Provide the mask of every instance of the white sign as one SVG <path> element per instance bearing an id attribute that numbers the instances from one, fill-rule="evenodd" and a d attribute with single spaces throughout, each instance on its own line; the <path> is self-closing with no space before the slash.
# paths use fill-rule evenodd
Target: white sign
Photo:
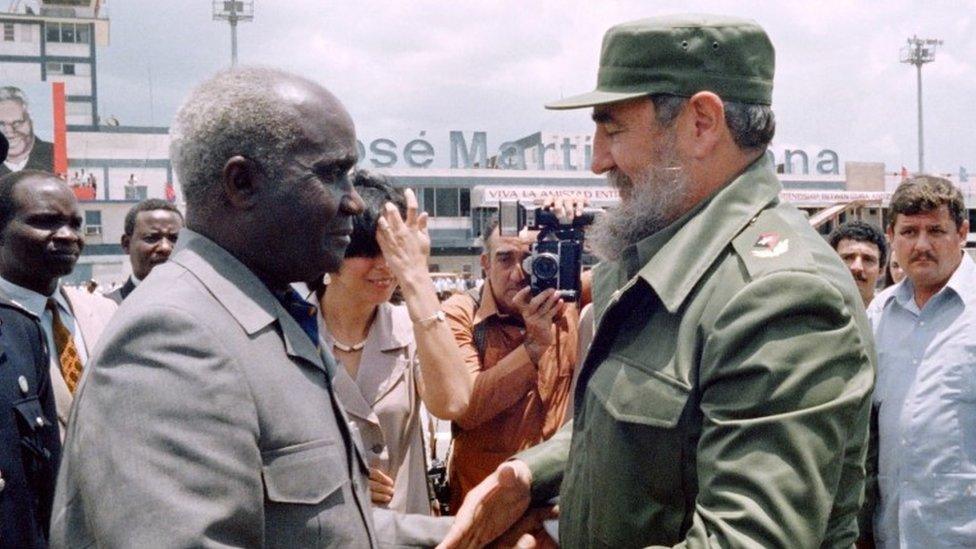
<path id="1" fill-rule="evenodd" d="M 780 194 L 781 199 L 788 202 L 806 205 L 831 205 L 839 203 L 848 203 L 853 201 L 876 202 L 880 205 L 889 201 L 891 193 L 885 192 L 853 191 L 835 191 L 783 190 Z"/>
<path id="2" fill-rule="evenodd" d="M 472 188 L 472 206 L 486 208 L 497 208 L 500 201 L 518 201 L 528 205 L 544 201 L 549 198 L 568 197 L 585 199 L 591 207 L 603 207 L 612 206 L 619 202 L 619 192 L 611 187 L 504 187 L 479 185 Z"/>
<path id="3" fill-rule="evenodd" d="M 528 205 L 542 202 L 549 198 L 562 197 L 572 197 L 586 199 L 589 205 L 595 207 L 606 207 L 615 205 L 619 200 L 619 191 L 609 187 L 506 187 L 478 185 L 472 189 L 472 206 L 484 208 L 497 208 L 500 201 L 518 201 Z M 782 200 L 802 205 L 824 206 L 855 201 L 872 202 L 886 205 L 892 193 L 884 192 L 826 190 L 783 190 L 780 194 Z"/>

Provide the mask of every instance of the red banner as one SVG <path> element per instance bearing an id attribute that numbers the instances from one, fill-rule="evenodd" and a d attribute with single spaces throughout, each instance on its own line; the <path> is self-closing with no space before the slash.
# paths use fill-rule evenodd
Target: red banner
<path id="1" fill-rule="evenodd" d="M 52 85 L 53 120 L 54 158 L 53 172 L 63 178 L 67 178 L 68 166 L 66 135 L 66 102 L 65 86 L 63 82 L 54 82 Z"/>

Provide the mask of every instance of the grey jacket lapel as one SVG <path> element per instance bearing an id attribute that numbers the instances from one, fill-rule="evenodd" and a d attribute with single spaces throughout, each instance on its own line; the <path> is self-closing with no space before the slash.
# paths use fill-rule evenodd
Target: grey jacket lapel
<path id="1" fill-rule="evenodd" d="M 266 286 L 246 267 L 228 252 L 205 237 L 188 229 L 183 229 L 171 260 L 185 268 L 200 280 L 250 336 L 276 321 L 280 326 L 287 354 L 328 373 L 323 358 L 298 324 L 284 309 Z"/>

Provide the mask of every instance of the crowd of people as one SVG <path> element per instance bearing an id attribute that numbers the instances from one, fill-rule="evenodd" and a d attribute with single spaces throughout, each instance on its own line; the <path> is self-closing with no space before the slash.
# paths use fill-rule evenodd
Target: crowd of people
<path id="1" fill-rule="evenodd" d="M 976 264 L 962 249 L 969 229 L 961 194 L 948 180 L 923 175 L 909 178 L 893 193 L 886 229 L 853 221 L 823 239 L 798 210 L 780 200 L 781 185 L 764 153 L 776 130 L 771 98 L 775 52 L 764 30 L 751 21 L 713 16 L 650 18 L 615 26 L 605 35 L 596 90 L 546 105 L 552 109 L 593 108 L 593 170 L 620 192 L 621 201 L 587 231 L 588 244 L 603 261 L 583 276 L 581 298 L 570 302 L 552 289 L 533 293 L 523 268 L 534 234 L 503 235 L 495 223 L 484 233 L 483 285 L 459 284 L 445 301 L 429 263 L 427 220 L 412 192 L 377 174 L 358 169 L 353 121 L 337 97 L 308 78 L 272 69 L 244 68 L 222 72 L 194 89 L 175 117 L 171 152 L 186 202 L 186 217 L 167 200 L 143 200 L 127 214 L 122 242 L 133 273 L 108 295 L 62 286 L 84 247 L 78 201 L 66 182 L 47 172 L 23 168 L 0 178 L 0 408 L 0 523 L 0 547 L 328 547 L 532 545 L 578 547 L 959 547 L 976 545 Z M 422 423 L 423 412 L 451 422 L 453 435 L 445 487 L 432 485 Z M 545 204 L 562 220 L 582 214 L 584 204 L 568 199 Z M 558 515 L 558 534 L 545 525 Z"/>

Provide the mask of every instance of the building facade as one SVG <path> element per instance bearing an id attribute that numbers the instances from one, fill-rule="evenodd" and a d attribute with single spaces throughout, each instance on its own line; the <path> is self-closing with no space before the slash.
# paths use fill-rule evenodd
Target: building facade
<path id="1" fill-rule="evenodd" d="M 0 82 L 26 83 L 45 82 L 64 82 L 66 89 L 66 117 L 68 126 L 90 126 L 99 123 L 97 79 L 97 48 L 109 45 L 109 21 L 102 9 L 101 0 L 37 0 L 12 2 L 12 10 L 0 14 Z"/>
<path id="2" fill-rule="evenodd" d="M 144 198 L 166 198 L 182 206 L 182 193 L 168 156 L 168 128 L 119 126 L 116 120 L 100 118 L 98 106 L 97 50 L 109 44 L 109 19 L 101 0 L 14 0 L 7 12 L 0 12 L 0 86 L 21 83 L 64 82 L 66 90 L 66 145 L 68 156 L 66 179 L 76 187 L 84 217 L 86 249 L 69 283 L 95 279 L 105 287 L 125 280 L 130 267 L 120 245 L 125 215 L 132 206 Z M 404 147 L 405 167 L 396 167 L 396 155 L 384 151 L 395 143 L 385 138 L 361 147 L 362 165 L 392 177 L 401 186 L 415 189 L 422 209 L 430 214 L 433 271 L 479 274 L 480 235 L 503 201 L 517 200 L 529 204 L 549 197 L 571 195 L 585 197 L 593 206 L 610 206 L 618 199 L 602 178 L 591 173 L 592 139 L 590 132 L 564 134 L 541 131 L 502 144 L 497 155 L 488 157 L 484 132 L 474 132 L 472 142 L 465 141 L 463 132 L 452 132 L 452 168 L 432 167 L 433 146 L 419 138 Z M 853 214 L 883 223 L 886 201 L 902 176 L 886 172 L 883 164 L 846 162 L 842 171 L 837 153 L 825 149 L 815 155 L 800 151 L 783 151 L 780 156 L 769 153 L 779 168 L 785 198 L 814 215 L 822 215 L 818 227 L 824 233 Z M 961 176 L 950 176 L 965 192 L 972 230 L 976 232 L 976 197 L 971 184 Z M 976 247 L 976 236 L 971 236 L 971 246 Z"/>

